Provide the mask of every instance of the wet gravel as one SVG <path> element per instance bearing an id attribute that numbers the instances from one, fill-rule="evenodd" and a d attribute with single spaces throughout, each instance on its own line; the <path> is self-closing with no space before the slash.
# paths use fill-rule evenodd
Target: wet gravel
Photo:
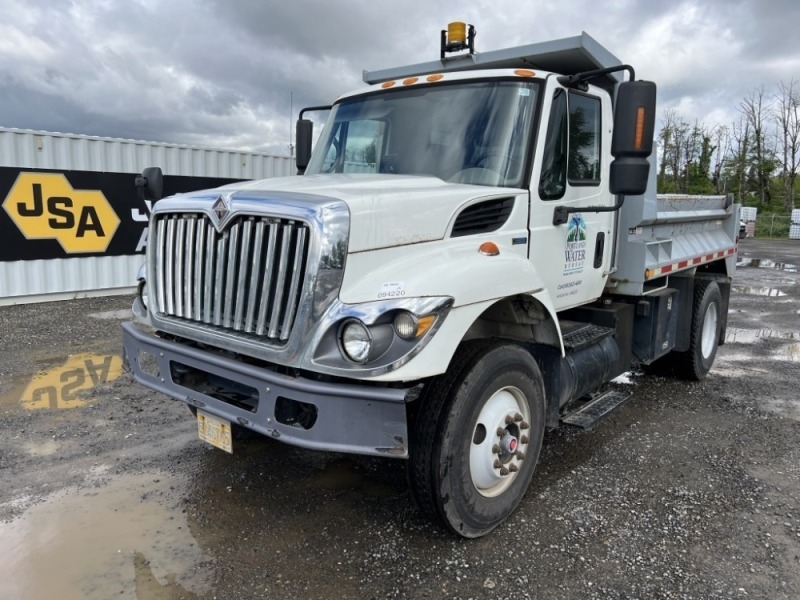
<path id="1" fill-rule="evenodd" d="M 534 598 L 795 599 L 800 597 L 800 348 L 800 275 L 790 269 L 748 264 L 737 272 L 737 289 L 776 288 L 783 296 L 734 291 L 729 326 L 739 337 L 721 347 L 714 370 L 704 382 L 691 384 L 635 372 L 614 387 L 633 392 L 633 398 L 592 431 L 561 429 L 547 433 L 533 484 L 517 513 L 488 537 L 470 541 L 454 538 L 420 517 L 409 496 L 402 461 L 328 454 L 292 448 L 263 438 L 236 439 L 232 456 L 201 444 L 186 407 L 137 386 L 124 373 L 79 393 L 82 406 L 31 410 L 17 401 L 28 382 L 64 364 L 69 355 L 119 353 L 119 317 L 112 314 L 129 306 L 131 298 L 117 297 L 0 308 L 0 477 L 0 542 L 4 523 L 17 523 L 55 492 L 74 486 L 101 495 L 109 483 L 137 473 L 153 473 L 153 493 L 136 496 L 120 518 L 135 514 L 135 506 L 155 501 L 185 521 L 202 556 L 182 573 L 158 574 L 159 561 L 166 560 L 157 540 L 130 550 L 129 569 L 137 575 L 125 592 L 99 587 L 96 597 L 167 598 Z M 741 260 L 764 259 L 784 265 L 800 265 L 800 244 L 744 240 Z"/>

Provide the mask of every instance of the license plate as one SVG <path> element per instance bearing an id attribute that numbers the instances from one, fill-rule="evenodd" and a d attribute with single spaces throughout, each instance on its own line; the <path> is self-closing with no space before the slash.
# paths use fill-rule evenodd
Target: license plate
<path id="1" fill-rule="evenodd" d="M 198 429 L 199 437 L 212 445 L 227 452 L 232 454 L 232 443 L 231 426 L 229 422 L 210 415 L 197 410 Z"/>

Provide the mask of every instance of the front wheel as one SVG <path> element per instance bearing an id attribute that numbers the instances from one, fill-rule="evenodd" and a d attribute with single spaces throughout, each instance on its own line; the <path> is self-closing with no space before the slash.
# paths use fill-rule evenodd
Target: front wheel
<path id="1" fill-rule="evenodd" d="M 409 479 L 412 492 L 422 511 L 459 535 L 470 538 L 479 537 L 491 531 L 511 514 L 522 499 L 532 477 L 541 447 L 545 420 L 545 402 L 542 378 L 537 364 L 531 355 L 521 347 L 510 344 L 486 342 L 471 342 L 464 345 L 454 358 L 448 373 L 432 381 L 424 391 L 414 423 L 409 465 Z"/>

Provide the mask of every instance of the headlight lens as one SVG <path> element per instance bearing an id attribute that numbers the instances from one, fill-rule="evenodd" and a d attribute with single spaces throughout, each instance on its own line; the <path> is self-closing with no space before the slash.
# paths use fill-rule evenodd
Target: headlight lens
<path id="1" fill-rule="evenodd" d="M 408 340 L 413 338 L 416 336 L 417 324 L 417 318 L 412 313 L 405 311 L 401 311 L 396 316 L 394 320 L 394 325 L 397 335 L 402 338 Z"/>
<path id="2" fill-rule="evenodd" d="M 429 330 L 436 320 L 436 314 L 430 314 L 419 317 L 407 311 L 399 311 L 395 317 L 394 322 L 394 327 L 397 335 L 403 339 L 408 340 L 420 337 Z"/>
<path id="3" fill-rule="evenodd" d="M 340 331 L 341 348 L 346 357 L 355 362 L 362 363 L 367 361 L 372 345 L 372 337 L 366 326 L 360 321 L 356 319 L 349 319 L 342 324 Z"/>

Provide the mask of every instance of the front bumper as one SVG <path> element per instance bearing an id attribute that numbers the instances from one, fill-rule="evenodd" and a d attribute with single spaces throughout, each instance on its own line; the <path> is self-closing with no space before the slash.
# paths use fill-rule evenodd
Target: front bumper
<path id="1" fill-rule="evenodd" d="M 289 444 L 313 449 L 402 458 L 408 458 L 408 444 L 405 390 L 344 383 L 321 382 L 301 377 L 293 377 L 157 337 L 132 323 L 123 323 L 123 364 L 137 382 L 211 414 Z M 258 392 L 252 407 L 243 407 L 177 383 L 173 376 L 176 365 L 213 377 L 219 377 L 248 386 Z M 313 405 L 317 413 L 313 425 L 305 429 L 296 424 L 281 423 L 276 416 L 276 403 L 287 400 Z M 143 368 L 143 361 L 155 360 L 157 369 Z"/>

